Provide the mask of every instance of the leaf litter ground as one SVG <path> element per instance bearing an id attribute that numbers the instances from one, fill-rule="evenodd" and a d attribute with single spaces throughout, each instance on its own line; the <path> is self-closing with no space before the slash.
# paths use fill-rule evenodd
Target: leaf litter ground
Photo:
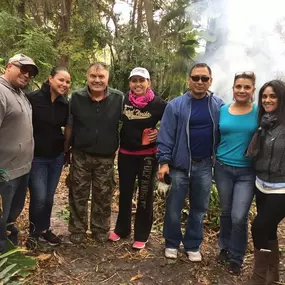
<path id="1" fill-rule="evenodd" d="M 198 285 L 206 285 L 211 284 L 224 285 L 241 284 L 250 276 L 253 256 L 251 240 L 241 276 L 236 277 L 228 274 L 224 267 L 217 263 L 217 256 L 218 252 L 217 239 L 218 231 L 209 227 L 210 222 L 205 221 L 204 241 L 202 247 L 203 261 L 199 263 L 193 263 L 188 260 L 185 252 L 181 249 L 177 260 L 169 260 L 164 257 L 164 241 L 161 233 L 164 208 L 164 202 L 160 197 L 156 197 L 154 213 L 155 219 L 154 228 L 146 248 L 139 251 L 131 249 L 133 238 L 122 239 L 116 243 L 110 242 L 100 244 L 88 238 L 86 243 L 79 245 L 74 245 L 69 242 L 69 235 L 67 226 L 68 212 L 68 190 L 64 183 L 68 170 L 64 169 L 56 194 L 52 217 L 52 227 L 55 233 L 61 236 L 63 241 L 59 247 L 52 247 L 41 244 L 37 250 L 29 253 L 38 259 L 38 267 L 25 284 L 34 285 L 66 284 L 75 285 L 103 284 L 108 285 L 127 285 L 131 284 L 142 285 L 168 284 L 181 285 L 193 284 Z M 19 219 L 19 225 L 21 229 L 21 242 L 23 247 L 27 236 L 28 222 L 28 197 L 25 208 Z M 279 228 L 279 233 L 281 253 L 281 262 L 280 267 L 281 279 L 285 280 L 284 254 L 282 254 L 285 249 L 285 222 Z M 117 204 L 118 190 L 114 196 L 112 219 L 112 229 L 116 220 L 118 208 Z M 285 284 L 281 282 L 277 284 Z"/>

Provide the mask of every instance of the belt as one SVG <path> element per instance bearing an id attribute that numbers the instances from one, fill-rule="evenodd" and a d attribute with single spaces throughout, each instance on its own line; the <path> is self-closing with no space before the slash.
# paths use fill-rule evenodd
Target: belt
<path id="1" fill-rule="evenodd" d="M 199 163 L 207 159 L 208 159 L 208 157 L 206 158 L 202 158 L 204 159 L 198 158 L 192 158 L 191 161 L 193 163 Z"/>
<path id="2" fill-rule="evenodd" d="M 197 158 L 192 158 L 191 161 L 193 163 L 198 163 L 202 162 L 203 159 Z"/>

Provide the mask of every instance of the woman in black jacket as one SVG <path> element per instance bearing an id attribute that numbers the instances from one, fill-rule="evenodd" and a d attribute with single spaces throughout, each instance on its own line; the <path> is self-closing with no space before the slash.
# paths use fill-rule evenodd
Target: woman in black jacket
<path id="1" fill-rule="evenodd" d="M 65 67 L 58 67 L 53 68 L 48 79 L 39 90 L 26 94 L 32 106 L 33 116 L 33 126 L 35 146 L 29 184 L 30 196 L 29 218 L 30 220 L 30 233 L 26 245 L 30 249 L 34 249 L 39 241 L 47 242 L 51 245 L 58 245 L 61 241 L 50 229 L 50 220 L 54 196 L 59 180 L 64 162 L 64 144 L 65 138 L 62 129 L 66 124 L 68 116 L 68 103 L 66 96 L 70 87 L 70 75 Z"/>
<path id="2" fill-rule="evenodd" d="M 245 285 L 269 285 L 274 284 L 279 281 L 279 250 L 277 236 L 277 231 L 278 225 L 285 216 L 285 83 L 279 80 L 274 80 L 264 84 L 260 90 L 259 95 L 259 124 L 260 128 L 254 136 L 248 148 L 248 155 L 253 156 L 256 173 L 256 195 L 257 215 L 254 220 L 252 227 L 252 236 L 255 249 L 254 253 L 255 261 L 252 278 Z"/>
<path id="3" fill-rule="evenodd" d="M 156 154 L 157 150 L 156 143 L 157 132 L 156 127 L 157 123 L 161 120 L 166 104 L 166 102 L 158 96 L 156 96 L 150 87 L 150 78 L 149 73 L 145 68 L 137 67 L 131 71 L 129 84 L 130 90 L 126 96 L 124 103 L 124 107 L 122 120 L 123 124 L 120 133 L 120 145 L 118 161 L 120 196 L 119 201 L 119 213 L 114 232 L 110 233 L 109 239 L 113 241 L 117 241 L 121 238 L 129 236 L 131 232 L 131 219 L 132 199 L 134 191 L 136 190 L 135 185 L 136 178 L 138 178 L 139 189 L 138 202 L 134 228 L 134 239 L 133 248 L 140 249 L 144 248 L 149 236 L 151 230 L 153 219 L 153 197 L 155 176 L 157 171 L 157 165 Z"/>

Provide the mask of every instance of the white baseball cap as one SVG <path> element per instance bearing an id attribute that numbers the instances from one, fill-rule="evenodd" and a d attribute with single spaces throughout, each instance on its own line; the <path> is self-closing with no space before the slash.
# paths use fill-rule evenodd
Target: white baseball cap
<path id="1" fill-rule="evenodd" d="M 147 69 L 142 67 L 137 67 L 133 69 L 130 74 L 129 79 L 134 76 L 140 76 L 146 79 L 150 79 L 150 75 Z"/>

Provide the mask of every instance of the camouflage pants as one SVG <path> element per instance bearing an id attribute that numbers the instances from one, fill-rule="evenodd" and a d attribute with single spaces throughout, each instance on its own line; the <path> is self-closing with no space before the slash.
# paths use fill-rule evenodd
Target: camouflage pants
<path id="1" fill-rule="evenodd" d="M 108 158 L 97 157 L 77 150 L 73 150 L 72 155 L 72 163 L 70 171 L 69 208 L 70 206 L 69 232 L 74 233 L 85 233 L 88 228 L 88 202 L 90 195 L 90 190 L 92 189 L 90 227 L 92 234 L 101 241 L 106 240 L 110 227 L 111 203 L 114 186 L 114 157 Z"/>

